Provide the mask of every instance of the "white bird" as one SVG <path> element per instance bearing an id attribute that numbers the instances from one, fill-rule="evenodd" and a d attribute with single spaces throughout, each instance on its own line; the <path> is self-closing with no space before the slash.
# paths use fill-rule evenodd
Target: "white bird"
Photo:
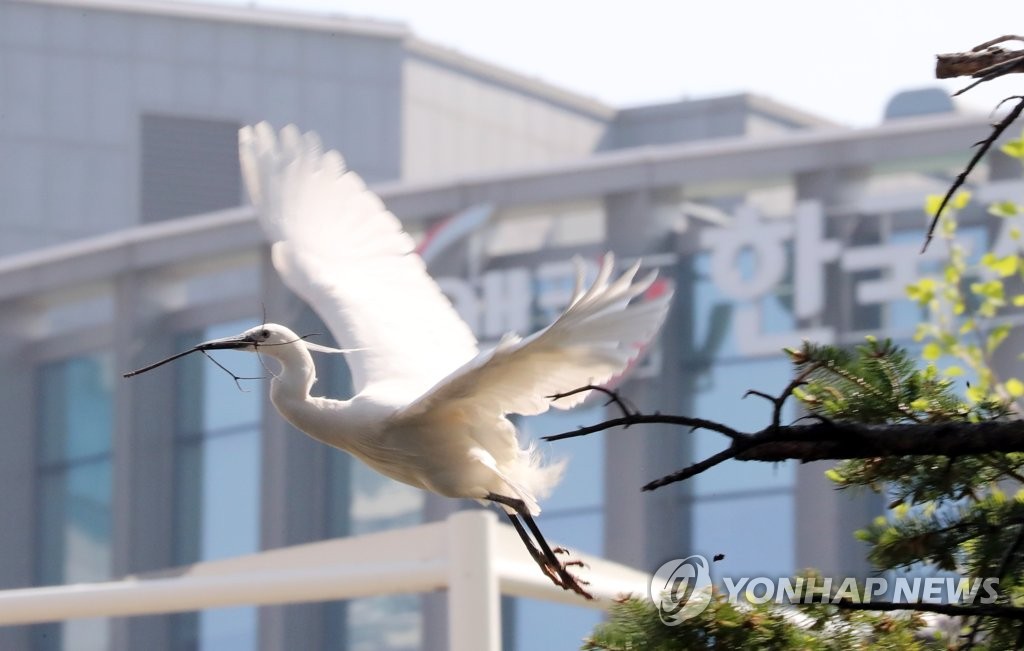
<path id="1" fill-rule="evenodd" d="M 280 368 L 271 381 L 270 398 L 283 418 L 310 437 L 350 453 L 387 477 L 440 495 L 499 503 L 534 559 L 555 584 L 591 598 L 578 580 L 557 557 L 534 522 L 542 500 L 560 480 L 565 463 L 546 462 L 533 446 L 523 446 L 508 414 L 535 415 L 554 407 L 567 410 L 587 398 L 585 392 L 553 400 L 551 396 L 605 381 L 622 371 L 659 329 L 668 309 L 670 296 L 629 304 L 653 283 L 656 273 L 634 282 L 639 263 L 610 283 L 613 255 L 606 255 L 594 282 L 584 291 L 582 267 L 577 265 L 576 287 L 569 308 L 548 327 L 524 339 L 509 333 L 492 349 L 480 352 L 475 336 L 428 274 L 409 234 L 335 151 L 323 152 L 318 136 L 288 125 L 277 135 L 267 123 L 240 129 L 240 159 L 245 183 L 272 246 L 272 262 L 285 284 L 313 307 L 346 353 L 356 395 L 347 401 L 310 395 L 317 373 L 309 350 L 340 352 L 308 342 L 283 325 L 265 324 L 231 337 L 208 342 L 130 374 L 137 374 L 196 350 L 231 349 L 262 353 L 279 361 Z"/>

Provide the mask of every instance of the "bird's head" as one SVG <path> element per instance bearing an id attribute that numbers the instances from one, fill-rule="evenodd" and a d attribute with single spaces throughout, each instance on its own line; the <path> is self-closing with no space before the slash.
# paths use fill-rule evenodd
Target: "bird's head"
<path id="1" fill-rule="evenodd" d="M 300 351 L 309 351 L 331 353 L 343 353 L 352 351 L 323 346 L 309 341 L 285 326 L 273 323 L 266 323 L 247 330 L 237 335 L 203 342 L 194 348 L 199 351 L 220 350 L 236 350 L 262 353 L 282 360 L 286 357 Z"/>
<path id="2" fill-rule="evenodd" d="M 272 323 L 265 324 L 251 328 L 237 335 L 207 341 L 197 345 L 196 349 L 204 351 L 215 350 L 236 350 L 266 353 L 273 356 L 277 349 L 305 345 L 304 340 L 287 327 Z"/>

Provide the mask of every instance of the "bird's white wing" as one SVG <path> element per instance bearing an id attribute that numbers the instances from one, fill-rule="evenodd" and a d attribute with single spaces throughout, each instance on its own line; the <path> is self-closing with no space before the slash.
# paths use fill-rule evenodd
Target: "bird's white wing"
<path id="1" fill-rule="evenodd" d="M 400 413 L 399 417 L 429 417 L 431 411 L 463 410 L 489 412 L 495 415 L 515 414 L 530 415 L 542 413 L 552 406 L 566 410 L 583 401 L 588 394 L 582 393 L 552 401 L 549 396 L 592 384 L 600 384 L 621 372 L 658 330 L 668 311 L 671 294 L 631 305 L 629 301 L 646 291 L 654 281 L 656 272 L 634 283 L 638 264 L 610 283 L 613 260 L 609 253 L 605 258 L 596 280 L 586 292 L 581 291 L 582 269 L 577 266 L 577 288 L 569 308 L 547 328 L 525 339 L 508 334 L 493 350 L 484 352 L 441 381 L 421 398 Z"/>
<path id="2" fill-rule="evenodd" d="M 346 355 L 356 391 L 382 381 L 413 398 L 477 354 L 476 338 L 426 271 L 423 261 L 414 251 L 414 241 L 357 174 L 347 169 L 338 151 L 323 152 L 316 133 L 301 133 L 291 124 L 276 134 L 266 122 L 239 130 L 240 162 L 245 183 L 272 246 L 273 263 L 285 284 L 309 303 L 329 328 L 341 348 L 359 349 Z"/>

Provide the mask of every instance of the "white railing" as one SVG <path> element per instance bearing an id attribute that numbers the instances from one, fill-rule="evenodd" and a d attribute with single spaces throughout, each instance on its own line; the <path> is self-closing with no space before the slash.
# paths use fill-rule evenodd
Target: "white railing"
<path id="1" fill-rule="evenodd" d="M 28 624 L 86 617 L 121 616 L 181 612 L 221 606 L 285 604 L 448 589 L 449 644 L 453 651 L 498 651 L 501 637 L 500 598 L 502 594 L 604 609 L 617 597 L 627 594 L 645 595 L 650 575 L 603 559 L 574 554 L 590 566 L 576 570 L 596 598 L 592 602 L 554 586 L 529 556 L 513 528 L 498 524 L 495 512 L 463 511 L 450 516 L 446 521 L 368 535 L 317 542 L 105 582 L 0 591 L 0 625 Z"/>

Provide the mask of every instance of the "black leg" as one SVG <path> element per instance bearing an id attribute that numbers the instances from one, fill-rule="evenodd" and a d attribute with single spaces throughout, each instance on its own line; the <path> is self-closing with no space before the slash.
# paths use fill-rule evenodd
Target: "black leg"
<path id="1" fill-rule="evenodd" d="M 553 573 L 545 556 L 536 546 L 523 526 L 519 518 L 516 514 L 506 512 L 506 515 L 521 538 L 525 546 L 532 557 L 545 574 L 557 585 L 564 588 L 560 579 L 556 573 Z"/>
<path id="2" fill-rule="evenodd" d="M 492 493 L 486 498 L 511 508 L 517 513 L 507 514 L 531 555 L 543 571 L 555 584 L 564 589 L 573 591 L 589 599 L 594 599 L 582 586 L 580 581 L 567 570 L 568 565 L 583 565 L 580 561 L 561 562 L 546 541 L 540 530 L 523 501 L 518 499 Z M 532 540 L 518 519 L 522 517 L 533 536 Z"/>

